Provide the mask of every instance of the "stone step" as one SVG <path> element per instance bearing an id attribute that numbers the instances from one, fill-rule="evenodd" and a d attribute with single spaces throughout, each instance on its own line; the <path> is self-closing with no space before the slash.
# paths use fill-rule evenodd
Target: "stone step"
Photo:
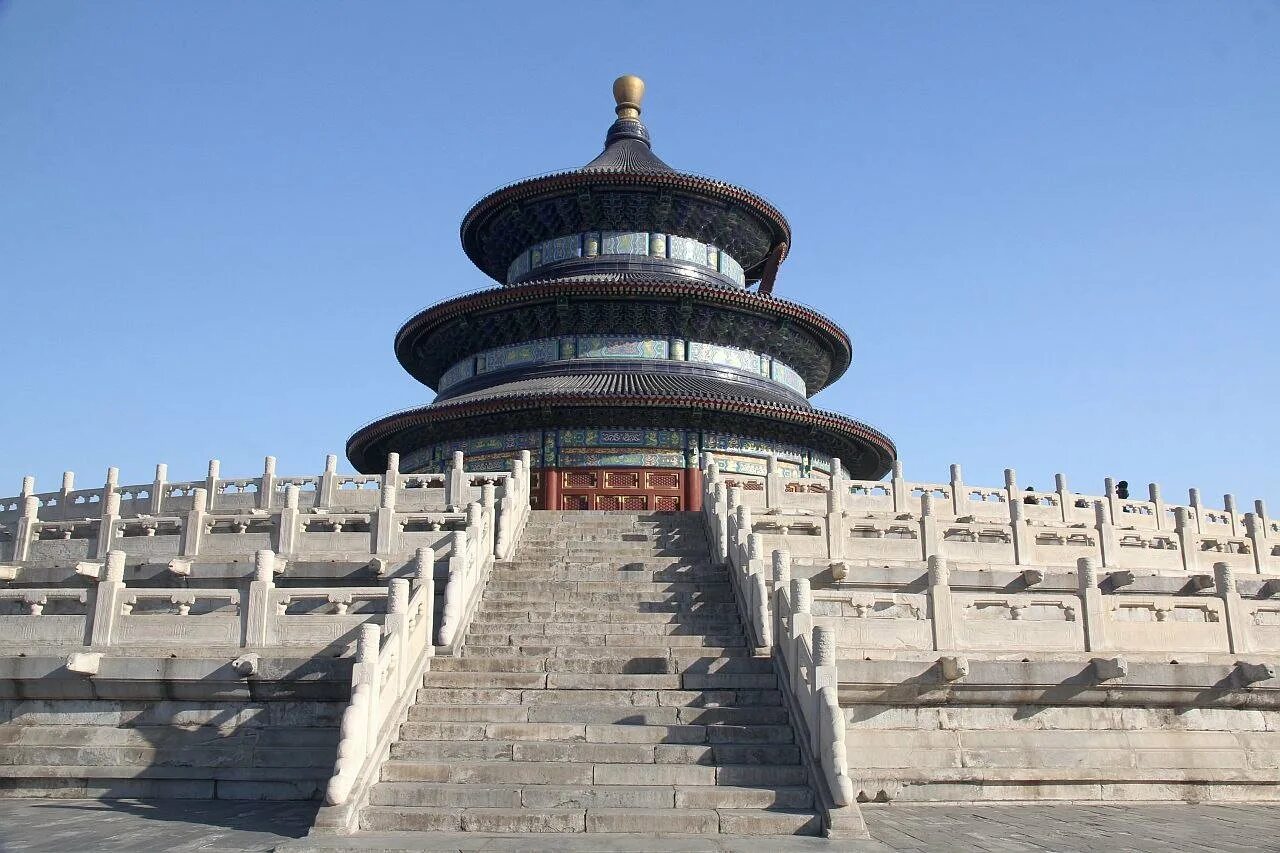
<path id="1" fill-rule="evenodd" d="M 522 569 L 517 572 L 496 572 L 491 575 L 490 585 L 496 588 L 502 588 L 509 578 L 528 582 L 551 583 L 606 582 L 615 584 L 623 591 L 652 584 L 679 583 L 689 583 L 701 586 L 705 584 L 728 584 L 726 572 L 721 568 L 701 567 L 652 568 L 643 566 L 633 569 L 595 566 L 565 566 L 557 568 Z"/>
<path id="2" fill-rule="evenodd" d="M 477 731 L 466 727 L 478 724 L 530 722 L 599 725 L 643 729 L 651 726 L 668 727 L 691 725 L 705 726 L 718 725 L 751 727 L 788 724 L 788 716 L 784 708 L 777 705 L 705 707 L 693 706 L 597 706 L 497 704 L 432 704 L 424 702 L 411 707 L 408 716 L 409 722 L 440 726 L 441 733 L 453 731 L 460 740 L 463 734 Z M 623 733 L 612 735 L 623 740 L 632 737 L 649 736 Z M 448 739 L 450 735 L 442 734 L 440 739 Z"/>
<path id="3" fill-rule="evenodd" d="M 527 527 L 534 530 L 562 527 L 589 529 L 595 527 L 618 527 L 625 530 L 637 530 L 651 527 L 666 528 L 703 528 L 705 523 L 700 513 L 694 512 L 659 515 L 649 515 L 641 518 L 629 517 L 624 513 L 597 514 L 593 511 L 577 511 L 556 516 L 541 514 L 550 511 L 538 510 L 529 516 Z"/>
<path id="4" fill-rule="evenodd" d="M 243 748 L 244 730 L 233 727 L 164 725 L 120 726 L 101 724 L 24 724 L 19 721 L 9 721 L 0 728 L 0 750 L 17 747 L 100 748 L 142 748 L 154 750 L 189 749 L 194 745 L 213 750 L 224 744 L 226 749 Z M 262 726 L 252 729 L 256 748 L 290 749 L 332 749 L 336 729 L 330 727 L 294 728 Z"/>
<path id="5" fill-rule="evenodd" d="M 823 830 L 821 816 L 807 808 L 796 810 L 747 808 L 743 809 L 718 809 L 721 834 L 736 836 L 768 836 L 791 835 L 819 836 Z"/>
<path id="6" fill-rule="evenodd" d="M 547 672 L 556 672 L 590 674 L 672 674 L 751 674 L 758 675 L 773 674 L 772 660 L 745 656 L 729 657 L 698 657 L 673 654 L 669 656 L 658 655 L 646 656 L 629 654 L 621 657 L 596 658 L 584 655 L 578 658 L 560 657 L 545 658 L 544 665 Z"/>
<path id="7" fill-rule="evenodd" d="M 586 569 L 607 570 L 622 573 L 649 570 L 704 570 L 727 571 L 705 555 L 680 557 L 659 555 L 633 556 L 624 561 L 605 561 L 584 558 L 572 559 L 564 555 L 526 560 L 517 555 L 511 560 L 496 565 L 495 573 L 499 575 L 517 574 L 525 572 L 566 569 Z"/>
<path id="8" fill-rule="evenodd" d="M 542 560 L 525 565 L 502 564 L 491 576 L 491 581 L 521 580 L 546 582 L 549 578 L 553 582 L 574 581 L 655 582 L 663 580 L 693 582 L 704 580 L 720 583 L 728 582 L 727 570 L 706 560 L 677 560 L 665 557 L 609 561 L 596 561 Z"/>
<path id="9" fill-rule="evenodd" d="M 424 687 L 431 688 L 530 689 L 543 688 L 547 686 L 547 674 L 543 672 L 487 672 L 483 673 L 467 672 L 437 671 L 434 667 L 424 675 Z"/>
<path id="10" fill-rule="evenodd" d="M 463 658 L 473 657 L 484 658 L 518 658 L 522 656 L 576 660 L 591 660 L 615 658 L 674 657 L 679 659 L 720 658 L 736 658 L 749 656 L 751 652 L 742 645 L 701 647 L 695 650 L 667 645 L 632 646 L 621 648 L 610 646 L 592 646 L 531 644 L 526 646 L 498 645 L 477 645 L 468 643 L 460 650 Z M 436 668 L 447 657 L 435 657 L 431 667 Z"/>
<path id="11" fill-rule="evenodd" d="M 375 786 L 372 796 L 372 804 L 424 807 L 469 808 L 585 808 L 598 807 L 629 808 L 675 808 L 677 788 L 667 786 L 523 785 L 464 785 L 444 783 L 401 783 L 385 782 Z"/>
<path id="12" fill-rule="evenodd" d="M 548 636 L 540 632 L 529 631 L 493 633 L 486 631 L 482 633 L 469 632 L 467 640 L 486 647 L 502 645 L 517 647 L 551 644 L 560 644 L 554 648 L 625 648 L 637 646 L 650 646 L 659 640 L 664 646 L 672 648 L 687 648 L 744 647 L 744 640 L 740 627 L 736 633 L 707 635 L 696 633 L 683 634 L 631 633 L 608 633 Z M 622 631 L 627 629 L 620 626 L 613 630 Z"/>
<path id="13" fill-rule="evenodd" d="M 485 601 L 476 614 L 476 619 L 498 620 L 513 615 L 517 621 L 530 621 L 569 622 L 583 620 L 615 622 L 623 621 L 620 616 L 635 613 L 647 616 L 651 613 L 665 613 L 669 616 L 702 616 L 723 621 L 737 620 L 737 606 L 730 602 L 716 601 L 683 601 L 656 596 L 659 601 L 642 601 L 610 604 L 596 601 L 538 601 L 520 597 L 518 593 L 509 601 Z"/>
<path id="14" fill-rule="evenodd" d="M 431 672 L 553 672 L 591 674 L 680 674 L 689 672 L 702 673 L 766 674 L 773 673 L 772 661 L 766 658 L 681 656 L 660 651 L 652 655 L 619 654 L 616 650 L 609 656 L 583 654 L 571 658 L 572 648 L 555 649 L 556 655 L 527 655 L 520 657 L 497 656 L 491 657 L 465 656 L 460 658 L 440 657 L 431 662 Z"/>
<path id="15" fill-rule="evenodd" d="M 369 806 L 361 812 L 360 829 L 370 832 L 437 831 L 450 832 L 521 833 L 581 833 L 585 831 L 585 809 L 471 808 L 423 808 L 398 806 Z"/>
<path id="16" fill-rule="evenodd" d="M 510 595 L 519 593 L 532 596 L 541 595 L 553 596 L 555 600 L 590 595 L 623 595 L 627 596 L 648 595 L 732 595 L 732 589 L 728 582 L 706 583 L 678 582 L 645 584 L 643 588 L 637 590 L 633 583 L 620 580 L 580 581 L 546 581 L 518 578 L 492 578 L 485 592 L 500 592 Z M 633 600 L 628 598 L 614 600 Z"/>
<path id="17" fill-rule="evenodd" d="M 708 786 L 721 784 L 735 787 L 766 786 L 798 786 L 806 783 L 806 769 L 799 765 L 706 765 L 607 763 L 582 763 L 567 761 L 462 760 L 445 762 L 400 760 L 392 758 L 383 765 L 382 781 L 405 782 L 430 782 L 460 784 L 586 785 L 673 785 Z"/>
<path id="18" fill-rule="evenodd" d="M 726 574 L 721 574 L 717 580 L 698 582 L 687 580 L 658 581 L 646 580 L 653 569 L 627 569 L 603 566 L 574 566 L 576 570 L 592 569 L 604 576 L 598 579 L 568 580 L 561 578 L 544 580 L 529 576 L 522 572 L 505 572 L 500 576 L 491 578 L 490 583 L 505 589 L 522 589 L 530 591 L 562 591 L 570 589 L 581 592 L 602 592 L 635 591 L 638 579 L 644 579 L 645 586 L 673 592 L 728 591 L 732 589 Z M 663 571 L 674 571 L 670 566 Z"/>
<path id="19" fill-rule="evenodd" d="M 458 784 L 532 784 L 589 785 L 594 783 L 597 766 L 592 763 L 488 761 L 420 762 L 391 759 L 384 764 L 381 779 L 385 781 L 412 782 L 440 782 Z M 710 774 L 713 783 L 715 768 L 693 768 Z M 600 764 L 601 770 L 617 765 Z M 616 784 L 632 784 L 628 780 Z M 627 768 L 632 765 L 620 765 Z"/>
<path id="20" fill-rule="evenodd" d="M 739 836 L 816 835 L 821 834 L 821 821 L 810 811 L 720 810 L 683 808 L 671 809 L 621 809 L 594 808 L 586 810 L 586 833 L 652 833 L 655 826 L 661 826 L 664 832 L 694 835 L 709 835 L 718 834 Z"/>
<path id="21" fill-rule="evenodd" d="M 610 530 L 573 530 L 553 531 L 541 530 L 522 536 L 519 546 L 556 547 L 598 547 L 616 545 L 676 545 L 692 547 L 706 547 L 705 534 L 699 529 L 676 530 L 653 528 L 641 532 Z"/>
<path id="22" fill-rule="evenodd" d="M 606 521 L 593 523 L 589 522 L 573 521 L 573 522 L 544 525 L 526 525 L 525 535 L 546 538 L 553 534 L 564 534 L 568 536 L 592 536 L 613 535 L 635 540 L 645 537 L 668 535 L 681 535 L 689 537 L 704 537 L 706 526 L 699 522 L 671 523 L 651 522 L 629 525 Z"/>
<path id="23" fill-rule="evenodd" d="M 607 743 L 567 740 L 488 740 L 452 741 L 403 739 L 392 744 L 391 759 L 418 762 L 476 761 L 555 762 L 646 765 L 662 764 L 714 766 L 725 765 L 793 765 L 799 763 L 799 749 L 793 745 L 738 745 L 626 743 Z"/>
<path id="24" fill-rule="evenodd" d="M 661 827 L 663 832 L 696 835 L 719 834 L 719 815 L 713 810 L 675 809 L 616 809 L 598 808 L 587 810 L 585 824 L 586 833 L 652 833 L 655 827 Z"/>
<path id="25" fill-rule="evenodd" d="M 187 745 L 170 747 L 81 745 L 61 746 L 47 744 L 0 747 L 0 766 L 36 766 L 66 768 L 102 766 L 149 768 L 182 768 L 193 771 L 234 766 L 244 758 L 245 746 L 242 739 L 226 738 L 224 744 L 202 744 L 197 741 Z M 262 745 L 252 748 L 252 760 L 260 765 L 276 769 L 277 774 L 285 772 L 279 768 L 316 769 L 332 766 L 334 755 L 331 745 L 327 750 L 321 746 L 277 749 Z"/>
<path id="26" fill-rule="evenodd" d="M 125 780 L 160 780 L 173 785 L 174 793 L 166 794 L 163 786 L 151 786 L 151 794 L 135 793 L 129 797 L 189 798 L 178 789 L 189 784 L 207 791 L 201 798 L 212 799 L 215 781 L 219 790 L 227 789 L 228 795 L 222 799 L 275 799 L 282 789 L 293 788 L 294 794 L 284 799 L 296 799 L 299 788 L 315 791 L 318 780 L 320 789 L 332 773 L 332 762 L 314 767 L 245 766 L 244 762 L 223 762 L 216 765 L 194 767 L 183 765 L 139 764 L 117 765 L 105 763 L 86 765 L 59 765 L 56 773 L 51 773 L 49 764 L 22 765 L 0 764 L 0 789 L 8 796 L 39 796 L 32 793 L 17 795 L 14 791 L 42 788 L 53 791 L 60 787 L 100 789 L 99 780 L 112 784 Z M 79 799 L 115 796 L 106 791 L 100 793 L 74 795 Z M 258 795 L 230 795 L 230 790 L 247 791 L 258 785 Z M 276 796 L 260 793 L 272 789 L 278 791 Z"/>
<path id="27" fill-rule="evenodd" d="M 549 636 L 600 633 L 649 633 L 656 634 L 677 633 L 716 634 L 721 635 L 741 633 L 741 623 L 731 614 L 702 614 L 697 612 L 647 613 L 620 611 L 604 611 L 597 614 L 555 614 L 551 618 L 538 620 L 513 618 L 516 614 L 492 614 L 481 612 L 471 622 L 476 633 L 522 633 L 526 635 L 537 634 Z"/>
<path id="28" fill-rule="evenodd" d="M 712 592 L 704 593 L 669 593 L 660 591 L 569 594 L 510 592 L 500 589 L 486 591 L 481 606 L 482 612 L 493 614 L 507 612 L 563 612 L 580 614 L 626 612 L 666 612 L 683 611 L 722 614 L 736 614 L 736 607 L 732 595 Z"/>
<path id="29" fill-rule="evenodd" d="M 676 808 L 753 809 L 771 809 L 786 810 L 811 808 L 814 804 L 814 794 L 808 786 L 742 787 L 716 785 L 718 786 L 676 786 L 674 790 L 674 804 Z"/>
<path id="30" fill-rule="evenodd" d="M 439 671 L 434 669 L 424 675 L 424 687 L 461 688 L 498 688 L 568 690 L 739 690 L 764 690 L 777 686 L 777 680 L 773 673 L 706 673 L 690 672 L 659 674 L 578 673 L 564 672 Z"/>
<path id="31" fill-rule="evenodd" d="M 627 806 L 618 808 L 598 807 L 545 808 L 527 807 L 425 807 L 398 803 L 393 805 L 372 805 L 362 812 L 360 826 L 366 832 L 436 831 L 490 833 L 652 833 L 657 826 L 665 833 L 696 835 L 770 836 L 785 835 L 819 835 L 822 821 L 810 810 L 654 808 Z M 576 795 L 573 788 L 544 786 L 549 800 L 592 801 L 598 798 L 594 795 Z M 531 788 L 519 789 L 521 796 Z"/>
<path id="32" fill-rule="evenodd" d="M 602 528 L 561 530 L 549 529 L 530 531 L 521 539 L 520 546 L 549 547 L 606 547 L 615 545 L 639 547 L 653 545 L 665 545 L 707 548 L 707 543 L 704 531 L 695 527 L 676 528 L 649 527 L 638 530 L 623 530 Z"/>
<path id="33" fill-rule="evenodd" d="M 454 723 L 434 721 L 417 723 L 411 719 L 400 727 L 401 743 L 413 741 L 447 741 L 451 742 L 490 741 L 507 743 L 535 741 L 542 742 L 577 742 L 591 744 L 629 744 L 699 746 L 703 745 L 724 746 L 789 745 L 794 740 L 790 725 L 726 725 L 722 724 L 628 725 L 563 722 L 492 722 Z M 731 763 L 757 763 L 751 760 Z"/>
<path id="34" fill-rule="evenodd" d="M 530 707 L 519 704 L 435 704 L 420 701 L 409 708 L 408 721 L 443 726 L 467 726 L 492 722 L 524 722 L 528 720 Z"/>
<path id="35" fill-rule="evenodd" d="M 552 588 L 540 590 L 514 589 L 500 582 L 492 584 L 486 589 L 482 600 L 486 605 L 493 602 L 517 602 L 546 606 L 576 602 L 580 610 L 590 606 L 624 606 L 647 602 L 673 602 L 692 603 L 699 602 L 732 603 L 734 599 L 732 591 L 726 585 L 710 585 L 705 589 L 670 590 L 663 587 L 671 585 L 649 583 L 639 584 L 622 582 L 610 585 L 614 589 L 603 591 L 574 591 L 574 583 L 544 585 Z"/>
<path id="36" fill-rule="evenodd" d="M 530 511 L 530 519 L 571 519 L 579 517 L 586 518 L 612 518 L 627 519 L 633 522 L 637 520 L 651 520 L 699 518 L 700 514 L 694 511 L 660 511 L 622 510 L 570 510 L 543 509 Z"/>
<path id="37" fill-rule="evenodd" d="M 660 621 L 654 614 L 680 614 L 687 618 L 701 616 L 708 619 L 733 622 L 740 621 L 736 605 L 732 599 L 700 599 L 694 594 L 673 594 L 659 593 L 644 596 L 654 600 L 612 601 L 591 600 L 587 595 L 580 599 L 562 599 L 540 598 L 523 594 L 508 595 L 482 601 L 474 617 L 498 621 L 507 613 L 517 614 L 531 612 L 563 615 L 555 616 L 545 621 L 570 622 L 586 620 L 601 622 L 629 621 L 630 616 L 638 617 L 634 621 Z M 620 597 L 627 593 L 614 593 Z"/>
<path id="38" fill-rule="evenodd" d="M 568 527 L 560 526 L 540 529 L 526 528 L 518 547 L 518 551 L 530 544 L 541 547 L 577 545 L 597 546 L 617 544 L 634 546 L 660 544 L 699 545 L 704 548 L 708 548 L 706 532 L 703 526 L 667 527 L 649 525 L 630 529 L 613 526 L 589 527 Z"/>
<path id="39" fill-rule="evenodd" d="M 598 554 L 631 553 L 677 554 L 706 554 L 707 543 L 700 534 L 696 536 L 672 536 L 668 535 L 646 536 L 640 539 L 625 539 L 626 533 L 617 536 L 590 541 L 579 539 L 547 539 L 543 541 L 522 539 L 517 549 L 517 555 L 523 558 L 553 554 Z"/>
<path id="40" fill-rule="evenodd" d="M 573 705 L 581 707 L 657 706 L 710 708 L 725 706 L 781 705 L 781 693 L 776 689 L 714 690 L 698 689 L 689 690 L 571 689 L 537 689 L 441 687 L 423 687 L 415 696 L 417 702 L 426 704 L 503 705 Z"/>
<path id="41" fill-rule="evenodd" d="M 629 534 L 613 532 L 599 535 L 594 539 L 571 538 L 580 535 L 571 531 L 538 540 L 523 538 L 512 557 L 517 560 L 580 554 L 594 555 L 599 554 L 624 553 L 662 555 L 687 555 L 708 556 L 708 546 L 702 534 L 681 534 L 659 533 L 629 540 L 621 538 Z"/>

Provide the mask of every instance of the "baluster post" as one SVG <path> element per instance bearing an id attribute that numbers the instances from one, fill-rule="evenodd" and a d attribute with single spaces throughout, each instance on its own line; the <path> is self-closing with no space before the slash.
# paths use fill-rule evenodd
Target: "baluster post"
<path id="1" fill-rule="evenodd" d="M 1101 589 L 1099 585 L 1096 561 L 1092 558 L 1082 557 L 1077 560 L 1077 577 L 1078 593 L 1081 606 L 1085 651 L 1107 651 L 1106 624 L 1107 616 Z"/>
<path id="2" fill-rule="evenodd" d="M 99 559 L 103 559 L 112 550 L 116 536 L 116 529 L 120 519 L 120 494 L 114 490 L 110 492 L 104 492 L 104 499 L 102 507 L 102 514 L 99 522 L 96 555 Z"/>
<path id="3" fill-rule="evenodd" d="M 1228 637 L 1228 651 L 1232 654 L 1244 654 L 1253 651 L 1248 626 L 1248 615 L 1237 587 L 1234 568 L 1224 562 L 1214 563 L 1215 593 L 1222 600 Z"/>
<path id="4" fill-rule="evenodd" d="M 168 466 L 164 463 L 158 463 L 155 467 L 155 473 L 151 489 L 150 506 L 150 513 L 155 516 L 163 513 L 164 495 L 167 485 Z"/>
<path id="5" fill-rule="evenodd" d="M 1149 500 L 1153 504 L 1153 508 L 1156 518 L 1156 529 L 1161 530 L 1169 530 L 1169 525 L 1166 516 L 1166 508 L 1162 497 L 1160 485 L 1156 483 L 1150 483 L 1148 488 L 1149 492 Z"/>
<path id="6" fill-rule="evenodd" d="M 950 483 L 952 495 L 953 513 L 954 517 L 958 518 L 966 514 L 967 504 L 967 497 L 964 493 L 966 488 L 963 481 L 962 466 L 954 462 L 950 467 Z"/>
<path id="7" fill-rule="evenodd" d="M 19 519 L 16 527 L 14 545 L 14 562 L 20 562 L 29 558 L 31 542 L 37 538 L 39 521 L 38 515 L 40 506 L 39 499 L 33 495 L 27 494 L 21 498 L 21 507 Z"/>
<path id="8" fill-rule="evenodd" d="M 122 614 L 122 598 L 127 588 L 124 581 L 125 555 L 123 551 L 110 551 L 106 556 L 102 577 L 97 584 L 95 598 L 93 622 L 91 629 L 91 645 L 95 647 L 106 647 L 112 644 L 118 622 Z"/>
<path id="9" fill-rule="evenodd" d="M 462 451 L 456 451 L 452 454 L 450 463 L 446 473 L 445 502 L 449 511 L 456 511 L 469 502 L 469 485 L 464 478 L 464 471 L 465 459 Z"/>
<path id="10" fill-rule="evenodd" d="M 893 504 L 895 512 L 907 512 L 908 496 L 901 461 L 895 460 L 892 469 L 891 485 L 893 498 Z"/>
<path id="11" fill-rule="evenodd" d="M 1195 511 L 1195 521 L 1190 517 L 1193 512 L 1184 507 L 1175 507 L 1175 530 L 1178 537 L 1184 571 L 1195 573 L 1199 566 L 1199 558 L 1197 546 L 1199 512 Z"/>
<path id="12" fill-rule="evenodd" d="M 277 459 L 273 456 L 265 456 L 264 461 L 264 467 L 263 474 L 258 484 L 257 507 L 264 510 L 270 510 L 274 504 L 275 498 L 277 475 Z"/>
<path id="13" fill-rule="evenodd" d="M 254 578 L 249 585 L 248 604 L 246 608 L 245 645 L 249 647 L 276 645 L 280 642 L 278 631 L 274 630 L 277 617 L 272 606 L 271 598 L 274 587 L 274 578 L 276 562 L 276 554 L 267 548 L 255 552 Z"/>
<path id="14" fill-rule="evenodd" d="M 329 453 L 326 457 L 325 466 L 318 487 L 316 499 L 316 507 L 322 509 L 328 509 L 332 507 L 336 498 L 337 486 L 337 456 Z"/>
<path id="15" fill-rule="evenodd" d="M 205 488 L 205 494 L 207 502 L 205 508 L 209 511 L 213 511 L 216 505 L 218 492 L 218 486 L 220 475 L 220 460 L 214 459 L 209 461 L 208 466 L 208 470 Z"/>
<path id="16" fill-rule="evenodd" d="M 765 496 L 767 509 L 774 509 L 782 506 L 784 485 L 776 454 L 769 454 L 766 459 Z"/>
<path id="17" fill-rule="evenodd" d="M 194 488 L 192 507 L 187 513 L 184 521 L 179 549 L 180 556 L 189 557 L 198 555 L 204 534 L 206 507 L 208 502 L 206 488 Z"/>
<path id="18" fill-rule="evenodd" d="M 399 454 L 389 454 L 388 467 L 383 479 L 379 496 L 379 506 L 375 515 L 373 553 L 386 558 L 394 552 L 398 530 L 396 522 L 396 512 Z"/>
<path id="19" fill-rule="evenodd" d="M 928 559 L 928 579 L 929 605 L 933 634 L 934 651 L 953 651 L 956 647 L 955 624 L 955 614 L 953 608 L 953 598 L 949 582 L 950 570 L 949 564 L 945 557 L 935 555 Z"/>
<path id="20" fill-rule="evenodd" d="M 65 471 L 62 475 L 62 483 L 59 498 L 59 504 L 60 512 L 57 514 L 62 518 L 70 518 L 71 508 L 69 498 L 69 494 L 75 489 L 75 474 L 71 471 Z"/>

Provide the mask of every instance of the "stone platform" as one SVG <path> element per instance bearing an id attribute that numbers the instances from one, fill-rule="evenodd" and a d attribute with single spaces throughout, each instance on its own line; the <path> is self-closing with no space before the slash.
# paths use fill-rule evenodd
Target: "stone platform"
<path id="1" fill-rule="evenodd" d="M 1147 851 L 1192 850 L 1237 851 L 1280 850 L 1280 814 L 1267 805 L 1127 804 L 1123 805 L 1035 804 L 956 806 L 864 805 L 863 811 L 873 841 L 835 841 L 806 837 L 739 838 L 730 836 L 668 836 L 531 834 L 515 836 L 478 833 L 368 833 L 353 837 L 303 838 L 317 806 L 313 803 L 256 803 L 223 801 L 51 800 L 0 800 L 0 853 L 51 853 L 195 851 L 234 853 L 364 853 L 406 851 L 485 853 L 615 851 L 665 853 L 761 853 L 926 850 L 1023 851 Z"/>

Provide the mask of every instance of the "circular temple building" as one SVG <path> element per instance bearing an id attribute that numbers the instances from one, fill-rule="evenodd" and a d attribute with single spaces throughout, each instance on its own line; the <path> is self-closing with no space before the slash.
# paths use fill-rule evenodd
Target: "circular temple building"
<path id="1" fill-rule="evenodd" d="M 699 510 L 699 455 L 709 450 L 727 473 L 762 476 L 772 455 L 784 477 L 828 473 L 837 458 L 849 478 L 876 479 L 888 472 L 897 452 L 887 436 L 849 417 L 813 408 L 807 399 L 840 377 L 851 363 L 851 344 L 843 329 L 812 309 L 772 296 L 774 280 L 792 239 L 788 222 L 767 200 L 729 183 L 675 171 L 654 154 L 639 111 L 644 82 L 627 75 L 614 83 L 617 116 L 600 155 L 579 169 L 520 181 L 481 198 L 463 218 L 460 237 L 468 257 L 500 286 L 444 301 L 417 314 L 400 329 L 395 341 L 396 358 L 413 377 L 438 393 L 433 404 L 388 415 L 361 428 L 347 442 L 347 456 L 361 473 L 383 471 L 388 452 L 399 453 L 403 473 L 442 471 L 456 450 L 466 453 L 468 470 L 503 470 L 524 450 L 531 452 L 533 504 L 538 509 Z"/>

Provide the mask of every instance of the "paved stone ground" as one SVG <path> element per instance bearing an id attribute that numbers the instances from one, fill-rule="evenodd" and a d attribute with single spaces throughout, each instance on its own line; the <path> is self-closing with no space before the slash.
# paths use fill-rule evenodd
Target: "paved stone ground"
<path id="1" fill-rule="evenodd" d="M 242 802 L 191 800 L 140 800 L 0 799 L 0 853 L 93 853 L 111 851 L 134 853 L 166 851 L 206 851 L 212 853 L 227 851 L 270 851 L 280 843 L 306 835 L 319 803 L 275 802 Z"/>
<path id="2" fill-rule="evenodd" d="M 613 851 L 620 853 L 797 853 L 916 850 L 1029 851 L 1136 851 L 1203 850 L 1226 851 L 1280 851 L 1280 810 L 1266 805 L 1189 805 L 1183 804 L 918 806 L 864 805 L 864 815 L 876 842 L 836 842 L 810 838 L 665 837 L 661 839 L 603 835 L 501 836 L 433 833 L 366 835 L 343 839 L 303 839 L 316 808 L 316 804 L 170 800 L 166 801 L 0 800 L 0 853 L 157 853 L 164 851 L 216 853 L 339 851 L 372 853 L 401 850 L 476 853 L 511 853 Z"/>
<path id="3" fill-rule="evenodd" d="M 1021 804 L 972 806 L 864 805 L 863 816 L 873 837 L 894 850 L 1056 851 L 1155 851 L 1188 850 L 1239 851 L 1280 850 L 1280 813 L 1270 805 L 1194 805 L 1178 803 L 1134 803 L 1111 805 L 1064 804 Z"/>

